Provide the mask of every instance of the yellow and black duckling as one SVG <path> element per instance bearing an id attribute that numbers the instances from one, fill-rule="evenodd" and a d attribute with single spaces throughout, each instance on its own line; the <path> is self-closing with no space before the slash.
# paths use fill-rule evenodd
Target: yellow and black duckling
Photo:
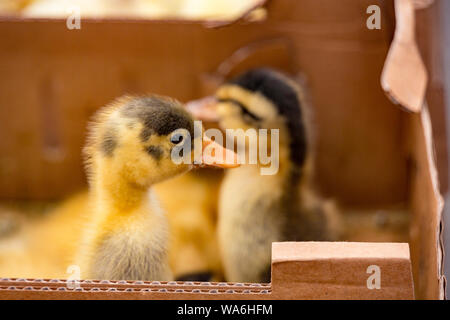
<path id="1" fill-rule="evenodd" d="M 90 189 L 90 211 L 76 263 L 81 268 L 82 278 L 140 280 L 171 280 L 172 276 L 168 260 L 168 228 L 166 218 L 151 187 L 155 184 L 187 171 L 195 166 L 190 163 L 176 163 L 171 156 L 173 148 L 178 145 L 178 149 L 188 142 L 189 157 L 193 160 L 195 140 L 193 120 L 177 101 L 161 97 L 149 96 L 147 97 L 124 97 L 101 110 L 90 127 L 90 133 L 85 151 Z M 200 138 L 203 148 L 214 142 Z M 226 163 L 216 165 L 226 167 Z"/>
<path id="2" fill-rule="evenodd" d="M 259 162 L 255 165 L 246 164 L 234 170 L 227 170 L 220 192 L 219 203 L 218 236 L 226 280 L 234 282 L 270 282 L 271 248 L 272 241 L 304 241 L 337 240 L 339 231 L 339 218 L 332 202 L 323 200 L 312 190 L 310 182 L 311 166 L 311 150 L 309 125 L 306 108 L 300 87 L 287 77 L 270 69 L 256 69 L 247 72 L 220 87 L 216 92 L 214 108 L 211 108 L 211 100 L 203 100 L 207 103 L 192 104 L 191 111 L 200 118 L 206 109 L 208 120 L 215 109 L 220 128 L 225 129 L 279 129 L 279 144 L 278 171 L 271 175 L 261 175 L 261 168 L 268 166 Z M 249 137 L 245 140 L 245 149 L 248 155 Z M 274 151 L 274 146 L 268 143 L 269 153 Z M 245 135 L 245 131 L 241 130 L 237 137 Z M 262 138 L 258 132 L 258 139 Z"/>
<path id="3" fill-rule="evenodd" d="M 0 241 L 0 274 L 7 277 L 46 278 L 67 278 L 67 267 L 74 264 L 81 266 L 82 278 L 129 279 L 150 279 L 153 272 L 165 273 L 157 277 L 161 280 L 168 278 L 169 274 L 166 267 L 162 270 L 154 270 L 154 266 L 145 261 L 152 258 L 151 254 L 160 254 L 153 263 L 166 265 L 168 261 L 176 279 L 201 280 L 221 279 L 220 261 L 215 237 L 217 193 L 216 182 L 223 174 L 208 169 L 204 174 L 195 171 L 162 181 L 179 173 L 189 170 L 193 165 L 176 165 L 171 162 L 169 150 L 186 142 L 172 132 L 187 126 L 191 131 L 192 120 L 176 101 L 159 97 L 125 97 L 99 111 L 95 119 L 90 125 L 90 134 L 85 151 L 87 157 L 90 186 L 90 192 L 84 191 L 69 198 L 43 218 L 25 223 L 19 232 L 5 234 Z M 162 213 L 156 198 L 161 199 Z M 212 144 L 205 140 L 202 145 Z M 165 215 L 168 219 L 168 231 Z"/>

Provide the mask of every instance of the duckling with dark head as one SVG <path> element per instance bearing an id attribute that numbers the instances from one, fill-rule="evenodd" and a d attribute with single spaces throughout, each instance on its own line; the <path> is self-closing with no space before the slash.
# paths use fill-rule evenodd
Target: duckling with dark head
<path id="1" fill-rule="evenodd" d="M 312 170 L 312 153 L 308 115 L 301 87 L 288 77 L 269 69 L 255 69 L 245 73 L 218 88 L 215 97 L 215 104 L 209 98 L 207 103 L 190 103 L 190 110 L 200 118 L 206 109 L 210 121 L 214 108 L 220 127 L 224 129 L 277 129 L 279 133 L 279 143 L 278 170 L 270 175 L 262 175 L 260 168 L 266 166 L 259 161 L 256 165 L 245 164 L 235 170 L 228 170 L 221 187 L 219 203 L 218 237 L 226 279 L 235 282 L 270 282 L 271 246 L 272 242 L 283 241 L 309 241 L 334 240 L 338 238 L 339 224 L 337 213 L 332 202 L 323 200 L 313 190 L 310 183 L 310 177 Z M 246 142 L 244 147 L 249 153 L 249 136 L 236 141 Z M 269 152 L 274 152 L 273 142 L 268 141 Z M 234 136 L 247 134 L 242 130 L 236 130 Z M 258 133 L 258 141 L 262 138 Z"/>
<path id="2" fill-rule="evenodd" d="M 83 239 L 75 263 L 80 266 L 82 278 L 129 280 L 171 280 L 172 276 L 169 268 L 167 251 L 168 231 L 166 216 L 152 190 L 152 185 L 192 169 L 194 164 L 174 162 L 171 156 L 174 147 L 189 143 L 189 151 L 193 157 L 194 124 L 191 117 L 176 100 L 158 96 L 135 97 L 127 96 L 117 100 L 99 111 L 91 124 L 86 146 L 84 150 L 90 188 L 90 209 L 86 217 L 87 223 L 83 233 Z M 211 141 L 203 143 L 205 147 Z M 216 166 L 227 166 L 225 163 Z"/>

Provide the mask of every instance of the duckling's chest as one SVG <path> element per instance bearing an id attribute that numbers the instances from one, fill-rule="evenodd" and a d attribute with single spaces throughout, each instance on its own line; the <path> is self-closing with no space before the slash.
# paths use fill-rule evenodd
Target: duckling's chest
<path id="1" fill-rule="evenodd" d="M 98 235 L 90 266 L 90 272 L 91 277 L 98 279 L 143 280 L 168 280 L 170 276 L 167 260 L 168 226 L 166 218 L 164 214 L 156 209 L 145 206 L 138 212 L 133 215 L 122 217 L 110 218 L 104 221 L 104 232 Z"/>
<path id="2" fill-rule="evenodd" d="M 220 212 L 228 218 L 245 219 L 249 216 L 255 217 L 255 215 L 261 217 L 266 214 L 272 216 L 275 214 L 273 212 L 282 210 L 283 201 L 284 185 L 282 179 L 276 175 L 261 175 L 257 167 L 251 166 L 244 166 L 239 168 L 228 171 L 223 182 L 220 193 Z"/>

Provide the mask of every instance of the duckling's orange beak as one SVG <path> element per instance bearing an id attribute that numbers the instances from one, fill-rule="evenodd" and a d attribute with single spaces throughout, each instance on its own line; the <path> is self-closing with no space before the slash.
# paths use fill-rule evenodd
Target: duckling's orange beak
<path id="1" fill-rule="evenodd" d="M 238 159 L 237 154 L 233 151 L 225 148 L 219 144 L 213 141 L 207 137 L 203 137 L 202 150 L 202 162 L 204 166 L 218 167 L 223 168 L 232 168 L 239 167 Z"/>
<path id="2" fill-rule="evenodd" d="M 219 118 L 218 114 L 216 110 L 217 99 L 213 96 L 209 96 L 198 100 L 194 100 L 189 102 L 185 104 L 185 108 L 196 118 L 199 120 L 210 122 L 218 122 Z"/>
<path id="3" fill-rule="evenodd" d="M 224 168 L 234 168 L 239 166 L 237 154 L 233 151 L 225 148 L 221 145 L 204 136 L 202 142 L 202 166 L 210 166 Z M 185 104 L 185 108 L 196 118 L 199 120 L 209 122 L 219 122 L 219 117 L 216 110 L 217 100 L 214 96 L 209 96 L 198 100 L 191 101 Z"/>

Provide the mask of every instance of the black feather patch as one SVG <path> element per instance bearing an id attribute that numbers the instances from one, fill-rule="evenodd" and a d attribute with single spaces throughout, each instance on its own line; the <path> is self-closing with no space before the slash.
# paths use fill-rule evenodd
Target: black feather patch
<path id="1" fill-rule="evenodd" d="M 296 91 L 288 84 L 279 78 L 275 72 L 269 69 L 261 68 L 248 71 L 230 82 L 241 87 L 253 92 L 259 92 L 268 99 L 276 106 L 278 113 L 286 119 L 291 140 L 290 144 L 291 158 L 294 163 L 301 166 L 305 161 L 307 149 L 306 134 L 299 99 Z"/>
<path id="2" fill-rule="evenodd" d="M 163 154 L 163 150 L 160 147 L 156 146 L 149 146 L 146 148 L 146 152 L 157 160 L 160 160 Z"/>
<path id="3" fill-rule="evenodd" d="M 188 113 L 180 107 L 176 106 L 175 102 L 157 97 L 144 97 L 131 100 L 121 111 L 122 115 L 129 118 L 133 118 L 139 120 L 144 126 L 140 135 L 142 141 L 145 141 L 154 133 L 161 136 L 163 135 L 167 135 L 177 129 L 182 128 L 188 130 L 193 138 L 194 127 L 192 119 Z"/>
<path id="4" fill-rule="evenodd" d="M 146 141 L 148 140 L 153 132 L 153 129 L 149 127 L 146 126 L 145 125 L 140 134 L 141 141 L 145 142 Z"/>
<path id="5" fill-rule="evenodd" d="M 103 137 L 101 144 L 101 150 L 104 155 L 108 156 L 112 156 L 114 151 L 117 146 L 117 141 L 115 135 L 112 130 L 107 130 Z"/>

